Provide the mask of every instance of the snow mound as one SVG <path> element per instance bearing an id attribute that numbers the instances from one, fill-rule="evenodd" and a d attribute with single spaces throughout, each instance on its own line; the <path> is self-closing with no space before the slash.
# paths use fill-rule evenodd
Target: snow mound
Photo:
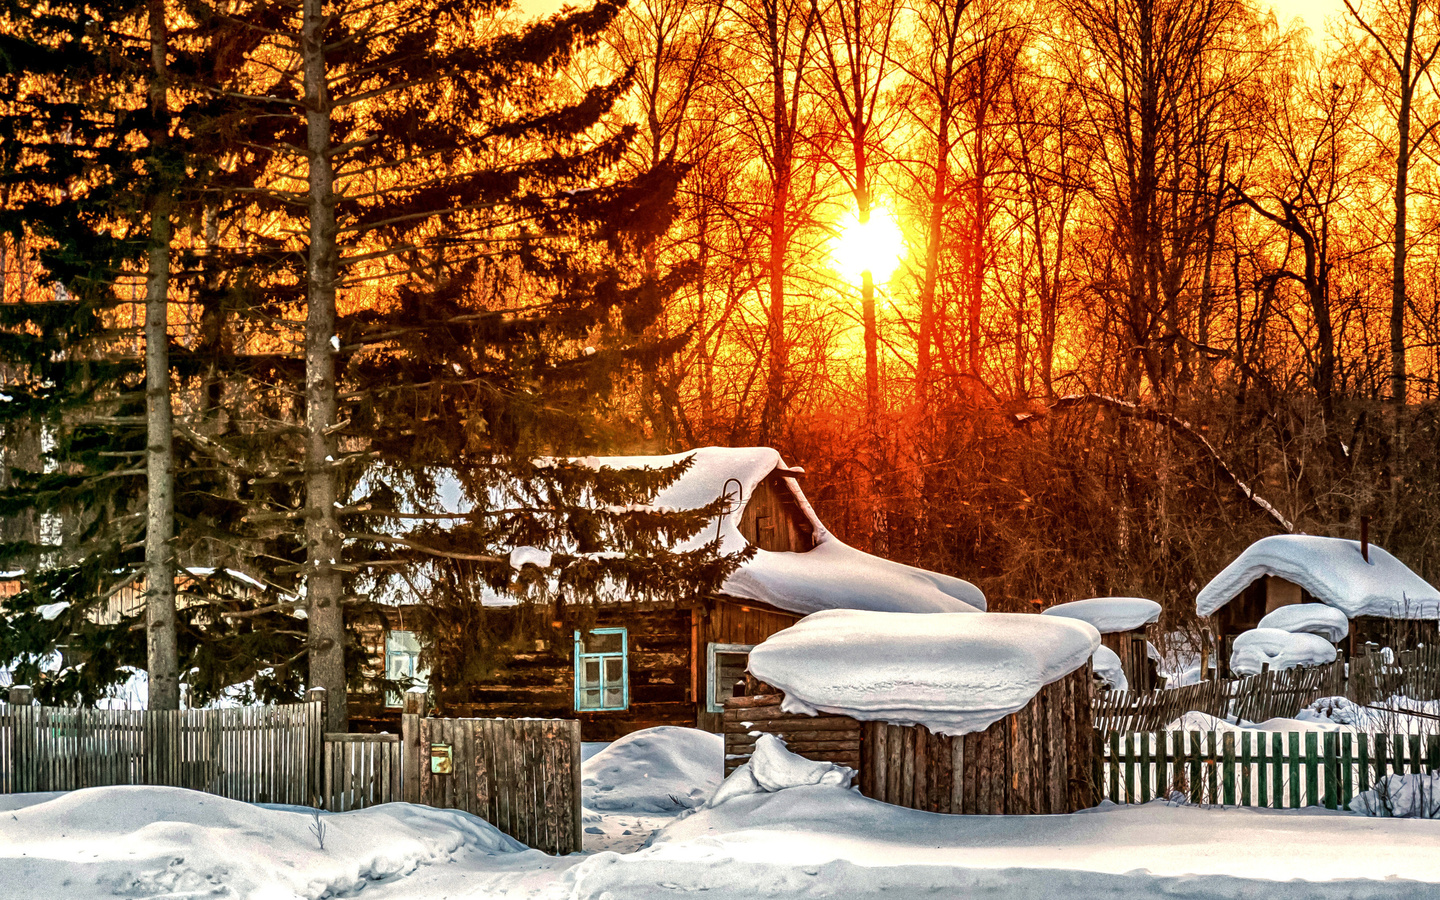
<path id="1" fill-rule="evenodd" d="M 1092 665 L 1096 676 L 1113 690 L 1124 691 L 1128 690 L 1128 682 L 1118 655 L 1108 647 L 1102 645 L 1097 648 L 1092 656 Z"/>
<path id="2" fill-rule="evenodd" d="M 784 711 L 813 715 L 823 711 L 869 721 L 923 725 L 935 733 L 955 735 L 979 731 L 1025 706 L 1041 688 L 1085 664 L 1099 645 L 1099 633 L 1090 624 L 1072 619 L 1021 614 L 916 614 L 836 610 L 812 614 L 753 648 L 749 657 L 749 672 L 785 693 Z"/>
<path id="3" fill-rule="evenodd" d="M 1063 603 L 1044 609 L 1042 614 L 1078 619 L 1090 623 L 1102 634 L 1131 631 L 1157 621 L 1161 613 L 1161 604 L 1148 599 L 1135 597 L 1101 597 Z"/>
<path id="4" fill-rule="evenodd" d="M 0 885 L 27 885 L 33 897 L 86 899 L 119 895 L 180 897 L 223 896 L 272 900 L 309 900 L 361 891 L 368 883 L 406 876 L 421 865 L 448 862 L 465 852 L 508 853 L 526 849 L 479 818 L 463 812 L 396 803 L 353 812 L 319 815 L 324 828 L 324 850 L 312 832 L 315 816 L 303 812 L 261 807 L 197 792 L 167 787 L 107 787 L 81 790 L 0 816 Z"/>
<path id="5" fill-rule="evenodd" d="M 1246 549 L 1197 594 L 1196 606 L 1198 615 L 1210 616 L 1262 576 L 1278 576 L 1300 585 L 1315 598 L 1342 611 L 1349 618 L 1365 615 L 1402 619 L 1440 619 L 1440 592 L 1387 552 L 1374 544 L 1368 545 L 1369 563 L 1362 557 L 1358 541 L 1305 535 L 1278 535 L 1261 539 Z"/>
<path id="6" fill-rule="evenodd" d="M 636 732 L 614 741 L 582 765 L 582 797 L 584 806 L 596 810 L 638 813 L 670 813 L 699 806 L 713 793 L 720 782 L 724 768 L 724 741 L 720 736 L 688 727 L 662 726 Z"/>
<path id="7" fill-rule="evenodd" d="M 1392 774 L 1379 781 L 1374 787 L 1355 796 L 1349 805 L 1350 810 L 1370 816 L 1404 818 L 1420 818 L 1433 819 L 1440 818 L 1440 772 L 1431 772 L 1424 774 Z"/>
<path id="8" fill-rule="evenodd" d="M 1349 621 L 1343 612 L 1334 607 L 1318 603 L 1300 603 L 1280 607 L 1264 616 L 1258 624 L 1258 628 L 1271 628 L 1293 633 L 1305 633 L 1317 635 L 1332 643 L 1339 643 L 1349 632 Z"/>
<path id="9" fill-rule="evenodd" d="M 1247 675 L 1260 673 L 1266 663 L 1272 671 L 1301 666 L 1313 666 L 1331 663 L 1336 657 L 1336 647 L 1320 636 L 1304 633 L 1296 634 L 1271 628 L 1256 628 L 1238 635 L 1233 641 L 1230 667 L 1233 672 Z"/>
<path id="10" fill-rule="evenodd" d="M 833 763 L 809 760 L 789 751 L 782 739 L 774 735 L 764 734 L 759 737 L 750 761 L 736 769 L 716 791 L 704 808 L 713 808 L 737 797 L 761 793 L 772 793 L 796 787 L 812 785 L 829 785 L 844 788 L 849 788 L 856 773 L 853 769 Z"/>

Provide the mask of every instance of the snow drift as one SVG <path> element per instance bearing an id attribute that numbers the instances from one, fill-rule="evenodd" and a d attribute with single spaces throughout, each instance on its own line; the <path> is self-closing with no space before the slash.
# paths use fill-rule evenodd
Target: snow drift
<path id="1" fill-rule="evenodd" d="M 762 734 L 758 739 L 750 761 L 740 766 L 724 781 L 705 807 L 712 808 L 740 796 L 761 793 L 772 793 L 796 787 L 811 785 L 830 785 L 840 787 L 849 787 L 856 773 L 853 769 L 833 763 L 810 760 L 788 751 L 783 740 L 774 735 Z"/>
<path id="2" fill-rule="evenodd" d="M 0 816 L 0 894 L 12 898 L 15 886 L 24 885 L 31 896 L 80 900 L 116 896 L 229 896 L 270 900 L 313 899 L 357 892 L 369 883 L 404 876 L 423 864 L 449 862 L 463 852 L 507 853 L 526 849 L 482 820 L 463 812 L 403 804 L 388 804 L 361 811 L 320 815 L 325 837 L 323 850 L 312 830 L 316 819 L 305 812 L 266 808 L 183 789 L 160 787 L 104 787 L 77 791 Z"/>
<path id="3" fill-rule="evenodd" d="M 1134 597 L 1102 597 L 1057 604 L 1042 611 L 1043 615 L 1057 616 L 1077 619 L 1090 623 L 1102 634 L 1130 631 L 1158 621 L 1161 611 L 1160 604 L 1149 599 Z"/>
<path id="4" fill-rule="evenodd" d="M 582 765 L 582 793 L 584 806 L 596 810 L 641 813 L 671 813 L 701 805 L 719 785 L 724 768 L 724 742 L 721 736 L 686 727 L 662 726 L 636 732 L 614 741 Z"/>
<path id="5" fill-rule="evenodd" d="M 1084 665 L 1099 645 L 1100 636 L 1093 626 L 1075 619 L 1018 614 L 920 614 L 835 610 L 813 614 L 756 646 L 749 656 L 749 672 L 785 693 L 784 711 L 814 715 L 822 711 L 869 721 L 924 725 L 935 733 L 955 735 L 978 731 L 1026 705 L 1041 688 Z"/>
<path id="6" fill-rule="evenodd" d="M 1440 592 L 1386 551 L 1373 544 L 1368 547 L 1369 562 L 1362 557 L 1359 541 L 1304 535 L 1278 535 L 1261 539 L 1246 549 L 1197 594 L 1196 605 L 1198 615 L 1210 616 L 1262 576 L 1277 576 L 1298 584 L 1319 601 L 1338 609 L 1350 618 L 1365 615 L 1404 619 L 1440 619 Z"/>
<path id="7" fill-rule="evenodd" d="M 1095 675 L 1113 690 L 1124 691 L 1128 690 L 1128 681 L 1123 670 L 1121 661 L 1116 653 L 1109 648 L 1102 645 L 1097 647 L 1092 657 L 1092 664 Z"/>

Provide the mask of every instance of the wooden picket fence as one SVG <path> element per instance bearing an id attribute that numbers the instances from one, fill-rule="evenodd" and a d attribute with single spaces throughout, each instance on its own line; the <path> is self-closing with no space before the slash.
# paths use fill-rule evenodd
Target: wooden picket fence
<path id="1" fill-rule="evenodd" d="M 1097 694 L 1094 701 L 1095 728 L 1101 732 L 1157 732 L 1187 712 L 1196 711 L 1222 718 L 1235 716 L 1254 723 L 1277 717 L 1292 717 L 1320 697 L 1341 695 L 1345 689 L 1345 662 L 1338 661 L 1329 665 L 1267 672 L 1226 681 L 1207 681 L 1180 687 L 1144 692 L 1110 691 Z"/>
<path id="2" fill-rule="evenodd" d="M 333 813 L 364 808 L 403 799 L 402 786 L 402 744 L 400 735 L 380 734 L 325 733 L 321 763 L 323 791 L 315 805 Z"/>
<path id="3" fill-rule="evenodd" d="M 0 703 L 0 793 L 71 790 L 110 785 L 166 785 L 202 791 L 248 802 L 311 804 L 320 789 L 317 766 L 321 747 L 322 703 L 309 702 L 287 706 L 173 711 L 64 708 Z"/>
<path id="4" fill-rule="evenodd" d="M 1372 645 L 1365 648 L 1365 652 L 1351 659 L 1346 695 L 1360 704 L 1382 704 L 1391 697 L 1402 696 L 1419 701 L 1440 700 L 1440 646 L 1425 646 L 1395 653 L 1389 662 L 1378 648 Z"/>
<path id="5" fill-rule="evenodd" d="M 1280 808 L 1323 806 L 1330 809 L 1345 809 L 1354 797 L 1391 774 L 1426 773 L 1440 769 L 1440 735 L 1398 735 L 1303 732 L 1177 732 L 1113 733 L 1097 738 L 1101 746 L 1095 755 L 1093 779 L 1102 798 L 1119 803 L 1141 803 L 1166 798 L 1188 803 Z"/>

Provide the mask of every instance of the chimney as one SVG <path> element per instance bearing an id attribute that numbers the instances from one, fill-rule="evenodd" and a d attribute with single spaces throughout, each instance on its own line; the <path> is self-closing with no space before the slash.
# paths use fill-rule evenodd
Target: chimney
<path id="1" fill-rule="evenodd" d="M 1369 563 L 1368 548 L 1368 542 L 1370 516 L 1366 515 L 1362 515 L 1360 519 L 1360 543 L 1362 558 L 1366 563 Z"/>

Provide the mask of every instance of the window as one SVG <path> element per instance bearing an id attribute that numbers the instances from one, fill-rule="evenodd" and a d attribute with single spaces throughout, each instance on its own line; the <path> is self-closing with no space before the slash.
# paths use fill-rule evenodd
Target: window
<path id="1" fill-rule="evenodd" d="M 419 667 L 420 646 L 414 633 L 406 631 L 389 631 L 386 636 L 385 657 L 385 679 L 390 682 L 398 682 L 404 689 L 415 686 L 428 687 L 428 673 Z M 385 695 L 386 708 L 398 708 L 404 704 L 400 690 L 388 689 Z"/>
<path id="2" fill-rule="evenodd" d="M 713 713 L 723 712 L 725 701 L 733 696 L 735 684 L 744 678 L 748 660 L 748 655 L 753 645 L 709 643 L 708 648 L 708 673 L 707 710 Z"/>
<path id="3" fill-rule="evenodd" d="M 621 627 L 595 629 L 589 632 L 575 631 L 575 710 L 580 711 L 621 710 L 628 708 L 628 673 L 626 628 Z"/>

